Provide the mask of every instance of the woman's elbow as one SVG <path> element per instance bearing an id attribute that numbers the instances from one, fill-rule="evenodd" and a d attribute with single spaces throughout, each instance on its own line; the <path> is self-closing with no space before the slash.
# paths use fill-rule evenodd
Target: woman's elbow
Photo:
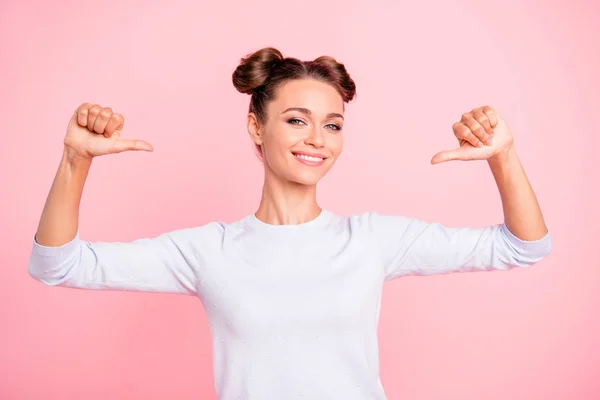
<path id="1" fill-rule="evenodd" d="M 524 240 L 517 237 L 509 231 L 506 226 L 502 226 L 501 233 L 501 239 L 499 240 L 503 262 L 510 267 L 529 267 L 537 264 L 548 257 L 552 251 L 552 238 L 550 232 L 540 239 L 529 241 Z"/>
<path id="2" fill-rule="evenodd" d="M 28 272 L 30 277 L 48 286 L 67 286 L 71 280 L 76 280 L 77 273 L 83 269 L 83 260 L 80 252 L 75 251 L 66 257 L 46 257 L 35 254 L 31 254 L 28 264 Z"/>

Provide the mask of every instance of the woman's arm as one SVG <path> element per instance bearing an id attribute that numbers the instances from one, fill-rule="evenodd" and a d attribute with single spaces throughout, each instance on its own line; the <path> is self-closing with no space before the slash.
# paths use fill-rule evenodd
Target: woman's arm
<path id="1" fill-rule="evenodd" d="M 167 233 L 154 238 L 139 239 L 130 243 L 107 242 L 84 242 L 79 237 L 79 209 L 84 185 L 94 156 L 132 150 L 152 150 L 147 142 L 120 138 L 120 131 L 124 119 L 109 108 L 82 104 L 72 117 L 67 130 L 63 155 L 43 209 L 38 228 L 33 240 L 28 269 L 31 276 L 47 285 L 79 288 L 148 291 L 195 294 L 197 289 L 198 271 L 205 261 L 206 251 L 200 251 L 199 246 L 211 246 L 217 243 L 221 233 L 220 224 L 214 224 Z"/>
<path id="2" fill-rule="evenodd" d="M 452 125 L 454 134 L 459 143 L 459 148 L 440 152 L 432 158 L 432 164 L 455 160 L 487 160 L 499 190 L 502 202 L 505 222 L 509 229 L 518 237 L 523 240 L 535 240 L 544 237 L 548 231 L 536 197 L 515 150 L 513 135 L 506 122 L 493 107 L 483 106 L 462 115 L 461 120 Z"/>
<path id="3" fill-rule="evenodd" d="M 550 232 L 538 240 L 523 240 L 513 234 L 505 223 L 476 228 L 472 227 L 450 227 L 437 223 L 399 215 L 380 215 L 376 213 L 366 213 L 364 223 L 368 226 L 369 234 L 374 238 L 377 259 L 384 271 L 385 279 L 390 280 L 403 276 L 416 275 L 431 275 L 458 272 L 506 270 L 529 267 L 541 261 L 550 254 L 552 246 Z"/>
<path id="4" fill-rule="evenodd" d="M 505 222 L 507 226 L 514 235 L 523 240 L 532 241 L 543 238 L 548 232 L 537 198 L 513 146 L 489 159 L 488 163 L 490 167 L 501 197 Z"/>
<path id="5" fill-rule="evenodd" d="M 83 103 L 75 110 L 68 124 L 66 134 L 64 138 L 64 149 L 60 164 L 42 213 L 35 238 L 40 244 L 48 246 L 58 246 L 68 242 L 74 238 L 78 228 L 79 207 L 85 182 L 94 157 L 129 151 L 153 151 L 152 147 L 147 141 L 122 138 L 121 134 L 124 124 L 124 116 L 114 113 L 110 107 L 103 108 L 98 105 Z"/>
<path id="6" fill-rule="evenodd" d="M 44 246 L 59 246 L 67 243 L 74 239 L 78 231 L 79 211 L 82 194 L 86 179 L 93 159 L 81 157 L 71 153 L 65 148 L 55 177 L 44 206 L 35 237 L 36 242 Z"/>
<path id="7" fill-rule="evenodd" d="M 371 234 L 375 237 L 387 280 L 404 275 L 426 275 L 462 271 L 493 270 L 506 270 L 518 267 L 528 267 L 540 261 L 550 254 L 552 242 L 535 195 L 515 151 L 513 137 L 504 120 L 490 107 L 485 106 L 464 114 L 460 121 L 453 125 L 454 134 L 459 141 L 460 148 L 440 152 L 431 159 L 432 164 L 455 160 L 487 160 L 499 190 L 504 212 L 504 223 L 478 228 L 450 228 L 437 223 L 429 223 L 418 219 L 399 216 L 381 216 L 374 213 L 369 214 L 368 222 Z"/>

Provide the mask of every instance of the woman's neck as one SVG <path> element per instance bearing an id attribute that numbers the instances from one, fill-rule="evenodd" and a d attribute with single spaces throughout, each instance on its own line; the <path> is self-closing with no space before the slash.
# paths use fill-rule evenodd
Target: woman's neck
<path id="1" fill-rule="evenodd" d="M 261 201 L 255 216 L 260 220 L 268 224 L 277 225 L 291 225 L 304 223 L 312 220 L 318 217 L 322 210 L 316 200 L 316 185 L 304 185 L 288 181 L 284 182 L 274 179 L 265 179 L 263 188 Z"/>

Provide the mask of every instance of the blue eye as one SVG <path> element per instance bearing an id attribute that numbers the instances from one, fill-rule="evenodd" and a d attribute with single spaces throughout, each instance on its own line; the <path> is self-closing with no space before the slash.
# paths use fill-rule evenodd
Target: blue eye
<path id="1" fill-rule="evenodd" d="M 301 125 L 305 124 L 304 121 L 301 120 L 297 118 L 292 118 L 287 120 L 288 123 L 294 125 Z M 325 126 L 329 128 L 327 129 L 331 129 L 337 131 L 341 130 L 341 128 L 339 125 L 335 124 L 329 124 Z"/>
<path id="2" fill-rule="evenodd" d="M 287 122 L 294 125 L 298 125 L 298 123 L 299 123 L 303 124 L 304 122 L 299 119 L 295 118 L 292 118 L 287 121 Z"/>

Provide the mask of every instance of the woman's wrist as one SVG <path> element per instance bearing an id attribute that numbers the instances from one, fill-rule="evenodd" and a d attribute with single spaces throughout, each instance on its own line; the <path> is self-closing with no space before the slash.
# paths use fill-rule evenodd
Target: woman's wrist
<path id="1" fill-rule="evenodd" d="M 80 154 L 74 151 L 70 148 L 65 146 L 63 153 L 62 162 L 66 163 L 71 169 L 90 168 L 92 161 L 92 157 L 85 155 Z"/>
<path id="2" fill-rule="evenodd" d="M 507 166 L 512 164 L 516 161 L 518 161 L 518 157 L 515 149 L 512 145 L 499 152 L 488 159 L 488 162 L 491 168 L 492 167 Z"/>

